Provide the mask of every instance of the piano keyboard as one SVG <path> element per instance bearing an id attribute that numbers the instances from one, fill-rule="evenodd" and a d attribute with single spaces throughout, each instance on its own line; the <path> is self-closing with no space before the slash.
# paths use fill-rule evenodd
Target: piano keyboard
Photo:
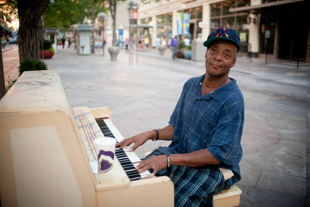
<path id="1" fill-rule="evenodd" d="M 135 168 L 135 166 L 137 166 L 139 161 L 141 161 L 139 157 L 133 152 L 129 152 L 129 147 L 122 149 L 118 148 L 120 147 L 116 147 L 116 156 L 118 159 L 125 172 L 131 181 L 138 180 L 142 178 L 144 178 L 151 177 L 151 173 L 148 171 L 143 172 L 139 174 Z M 101 120 L 96 120 L 96 121 L 104 136 L 112 137 L 116 139 L 118 143 L 125 139 L 123 137 L 111 121 L 110 119 L 99 119 Z"/>

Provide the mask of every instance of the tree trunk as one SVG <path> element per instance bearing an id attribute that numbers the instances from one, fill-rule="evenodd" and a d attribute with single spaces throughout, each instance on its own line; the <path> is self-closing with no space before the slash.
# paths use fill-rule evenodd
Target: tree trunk
<path id="1" fill-rule="evenodd" d="M 50 1 L 51 0 L 17 0 L 17 4 L 19 19 L 19 38 L 18 38 L 20 62 L 26 58 L 33 59 L 40 59 L 40 41 L 42 37 L 43 28 L 43 24 L 41 16 L 42 16 Z"/>
<path id="2" fill-rule="evenodd" d="M 113 34 L 112 38 L 113 36 L 112 42 L 112 46 L 115 46 L 116 42 L 116 38 L 115 34 L 116 28 L 116 10 L 117 4 L 116 0 L 109 0 L 109 7 L 111 15 L 111 16 L 113 23 L 112 28 L 113 26 L 113 32 L 112 36 Z"/>

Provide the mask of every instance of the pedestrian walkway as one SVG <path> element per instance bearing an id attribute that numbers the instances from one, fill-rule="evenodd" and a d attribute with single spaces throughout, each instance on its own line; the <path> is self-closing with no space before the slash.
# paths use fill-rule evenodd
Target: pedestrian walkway
<path id="1" fill-rule="evenodd" d="M 243 192 L 241 196 L 241 207 L 263 207 L 267 206 L 278 207 L 301 207 L 306 206 L 306 198 L 309 194 L 309 150 L 310 118 L 309 113 L 310 95 L 310 68 L 306 67 L 284 66 L 277 64 L 265 64 L 263 59 L 252 59 L 252 61 L 245 57 L 239 57 L 236 66 L 231 70 L 230 76 L 236 79 L 238 84 L 244 95 L 246 112 L 244 131 L 242 142 L 244 153 L 241 163 L 242 180 L 237 185 Z M 122 134 L 126 138 L 146 130 L 163 127 L 168 123 L 170 115 L 179 97 L 184 82 L 191 77 L 202 75 L 205 71 L 203 62 L 195 62 L 183 59 L 172 60 L 172 51 L 166 50 L 164 56 L 160 56 L 159 51 L 152 49 L 138 52 L 138 63 L 134 55 L 133 64 L 129 65 L 129 52 L 121 49 L 116 62 L 111 62 L 107 50 L 104 56 L 97 54 L 86 56 L 79 55 L 72 49 L 59 49 L 52 59 L 44 60 L 50 70 L 57 70 L 60 74 L 69 100 L 72 106 L 78 106 L 99 107 L 106 106 L 110 108 L 113 122 Z M 170 142 L 156 141 L 158 142 L 148 141 L 144 146 L 137 149 L 136 153 L 142 158 L 144 152 L 152 150 L 160 146 L 167 146 Z"/>

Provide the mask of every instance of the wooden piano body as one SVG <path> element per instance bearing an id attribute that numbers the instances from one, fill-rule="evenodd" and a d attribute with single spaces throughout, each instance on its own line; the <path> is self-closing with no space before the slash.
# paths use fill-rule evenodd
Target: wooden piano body
<path id="1" fill-rule="evenodd" d="M 117 160 L 112 173 L 100 175 L 92 172 L 82 138 L 73 113 L 74 109 L 70 107 L 58 73 L 50 71 L 40 71 L 24 72 L 11 89 L 0 102 L 0 189 L 2 206 L 58 206 L 83 206 L 87 207 L 98 206 L 174 206 L 174 189 L 172 181 L 167 177 L 159 177 L 130 181 Z M 95 118 L 110 118 L 110 112 L 108 108 L 90 110 Z"/>

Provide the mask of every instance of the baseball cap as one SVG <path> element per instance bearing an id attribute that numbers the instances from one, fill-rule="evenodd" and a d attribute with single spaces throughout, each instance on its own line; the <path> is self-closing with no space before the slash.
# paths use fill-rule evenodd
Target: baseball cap
<path id="1" fill-rule="evenodd" d="M 220 27 L 221 28 L 219 28 L 213 32 L 209 34 L 208 39 L 202 44 L 206 47 L 209 47 L 213 41 L 220 39 L 224 39 L 230 41 L 236 45 L 237 47 L 237 52 L 239 52 L 240 48 L 240 38 L 238 34 L 233 29 Z"/>

